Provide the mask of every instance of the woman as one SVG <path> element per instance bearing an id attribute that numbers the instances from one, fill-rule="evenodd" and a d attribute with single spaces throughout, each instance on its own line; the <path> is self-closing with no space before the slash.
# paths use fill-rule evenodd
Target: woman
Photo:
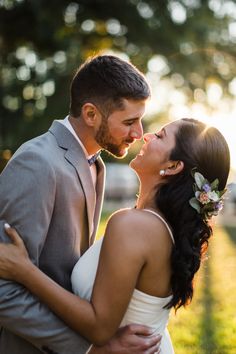
<path id="1" fill-rule="evenodd" d="M 169 312 L 172 307 L 176 309 L 187 304 L 192 300 L 194 275 L 198 271 L 202 257 L 207 248 L 212 231 L 209 221 L 212 215 L 216 215 L 222 206 L 222 199 L 229 171 L 229 151 L 226 141 L 218 130 L 193 119 L 181 119 L 165 126 L 157 133 L 144 135 L 144 144 L 140 152 L 131 162 L 130 166 L 134 169 L 140 180 L 140 188 L 136 208 L 121 210 L 113 214 L 108 222 L 104 239 L 97 242 L 79 260 L 72 273 L 72 282 L 75 295 L 68 292 L 55 283 L 32 264 L 22 241 L 15 230 L 9 227 L 5 229 L 14 244 L 0 244 L 0 276 L 20 282 L 44 302 L 72 328 L 97 345 L 102 345 L 112 337 L 119 326 L 128 323 L 144 323 L 151 326 L 162 335 L 161 350 L 163 354 L 172 354 L 173 350 L 167 329 Z"/>

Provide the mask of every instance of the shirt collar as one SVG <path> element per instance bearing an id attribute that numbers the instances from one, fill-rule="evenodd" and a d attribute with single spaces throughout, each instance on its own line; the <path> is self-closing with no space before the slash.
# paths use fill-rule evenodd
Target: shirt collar
<path id="1" fill-rule="evenodd" d="M 60 120 L 58 120 L 58 122 L 64 125 L 72 134 L 76 139 L 80 145 L 84 152 L 87 159 L 91 158 L 94 155 L 88 155 L 88 153 L 82 142 L 79 138 L 74 129 L 69 120 L 69 116 L 66 116 L 64 119 Z"/>

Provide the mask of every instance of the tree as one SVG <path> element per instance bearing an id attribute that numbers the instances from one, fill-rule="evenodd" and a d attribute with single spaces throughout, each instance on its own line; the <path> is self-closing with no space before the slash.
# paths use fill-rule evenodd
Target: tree
<path id="1" fill-rule="evenodd" d="M 171 77 L 174 86 L 183 91 L 190 101 L 197 98 L 193 96 L 196 89 L 205 91 L 209 82 L 218 82 L 223 89 L 225 96 L 235 94 L 236 86 L 234 79 L 236 72 L 235 58 L 236 52 L 235 44 L 236 38 L 236 6 L 233 1 L 201 0 L 92 0 L 67 1 L 63 0 L 0 0 L 0 7 L 0 91 L 1 95 L 0 110 L 0 149 L 15 149 L 24 141 L 46 130 L 54 118 L 61 118 L 68 113 L 69 97 L 69 84 L 75 70 L 85 58 L 102 50 L 111 50 L 126 54 L 135 65 L 145 72 L 150 71 L 155 75 L 161 77 Z"/>

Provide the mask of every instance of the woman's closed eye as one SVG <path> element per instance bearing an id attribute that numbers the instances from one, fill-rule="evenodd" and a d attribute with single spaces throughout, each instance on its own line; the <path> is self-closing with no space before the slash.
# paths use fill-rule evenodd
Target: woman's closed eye
<path id="1" fill-rule="evenodd" d="M 153 134 L 159 139 L 161 139 L 163 137 L 159 134 L 157 133 Z"/>

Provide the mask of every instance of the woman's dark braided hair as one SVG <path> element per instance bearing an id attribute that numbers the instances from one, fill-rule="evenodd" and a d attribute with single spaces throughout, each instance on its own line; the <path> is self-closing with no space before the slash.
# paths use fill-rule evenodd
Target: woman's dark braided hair
<path id="1" fill-rule="evenodd" d="M 208 247 L 208 241 L 212 233 L 212 229 L 208 222 L 190 206 L 189 201 L 194 195 L 193 186 L 194 180 L 191 173 L 194 167 L 199 172 L 211 183 L 218 177 L 219 183 L 219 190 L 224 190 L 227 181 L 230 165 L 230 158 L 228 146 L 222 134 L 215 127 L 208 127 L 203 123 L 194 119 L 183 118 L 175 137 L 176 141 L 175 146 L 170 155 L 170 160 L 178 161 L 179 160 L 184 162 L 184 168 L 178 175 L 168 176 L 167 182 L 162 185 L 156 193 L 156 206 L 161 211 L 172 228 L 175 241 L 175 245 L 172 252 L 172 269 L 171 284 L 173 296 L 171 300 L 166 307 L 169 308 L 174 307 L 176 311 L 178 308 L 191 302 L 193 295 L 193 284 L 194 276 L 200 266 L 202 258 Z"/>

